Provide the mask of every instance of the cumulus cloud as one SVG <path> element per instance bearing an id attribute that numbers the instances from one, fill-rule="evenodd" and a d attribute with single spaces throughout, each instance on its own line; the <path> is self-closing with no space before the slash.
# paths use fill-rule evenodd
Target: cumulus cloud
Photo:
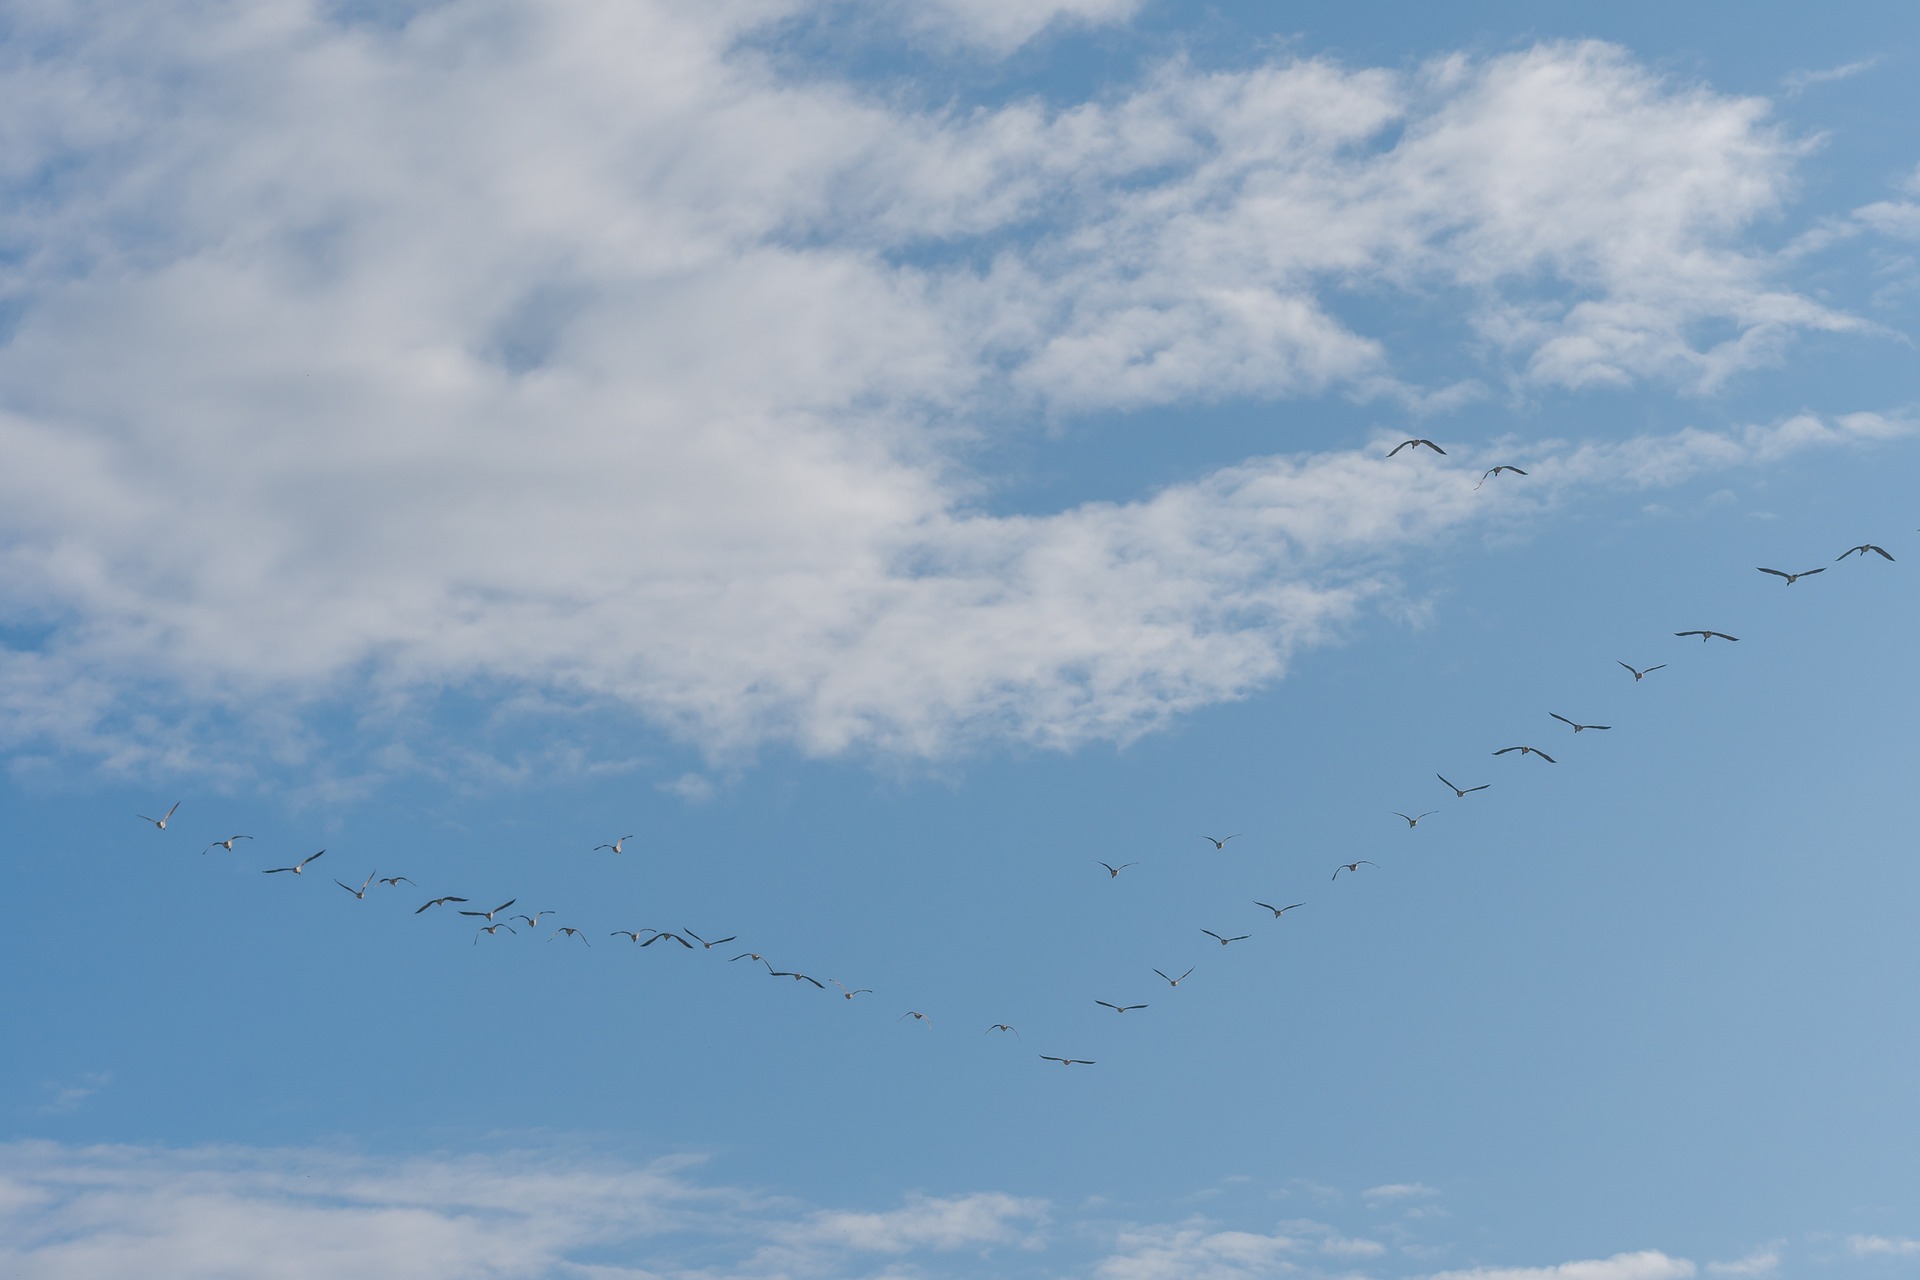
<path id="1" fill-rule="evenodd" d="M 1413 385 L 1390 341 L 1339 317 L 1353 288 L 1458 298 L 1461 351 L 1493 352 L 1489 377 L 1577 387 L 1652 380 L 1699 391 L 1774 355 L 1792 333 L 1854 324 L 1781 284 L 1747 234 L 1782 207 L 1800 145 L 1767 122 L 1765 104 L 1667 80 L 1611 46 L 1575 43 L 1391 71 L 1296 58 L 1223 73 L 1174 61 L 1110 101 L 915 110 L 781 63 L 745 37 L 805 6 L 768 0 L 454 0 L 392 25 L 356 24 L 309 0 L 265 4 L 165 4 L 106 14 L 47 5 L 13 23 L 0 90 L 0 289 L 13 324 L 0 369 L 0 733 L 125 764 L 190 768 L 240 724 L 292 759 L 308 748 L 301 707 L 348 696 L 364 711 L 451 689 L 621 706 L 716 754 L 782 741 L 819 755 L 864 748 L 931 756 L 982 736 L 1058 746 L 1129 736 L 1280 677 L 1297 649 L 1336 637 L 1388 583 L 1379 557 L 1410 525 L 1436 530 L 1474 517 L 1458 475 L 1383 471 L 1357 453 L 1266 458 L 1122 500 L 1048 511 L 989 513 L 995 477 L 969 470 L 970 442 L 1046 417 L 1238 396 L 1471 394 Z M 1119 19 L 1131 4 L 966 5 L 1010 40 L 1034 21 Z M 1714 453 L 1704 437 L 1644 447 L 1647 475 Z M 1560 452 L 1563 475 L 1604 473 L 1619 445 Z"/>

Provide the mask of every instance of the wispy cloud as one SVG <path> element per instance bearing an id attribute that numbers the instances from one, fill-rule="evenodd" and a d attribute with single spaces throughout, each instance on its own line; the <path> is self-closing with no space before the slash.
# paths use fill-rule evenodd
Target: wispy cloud
<path id="1" fill-rule="evenodd" d="M 1690 1261 L 1674 1258 L 1658 1251 L 1615 1254 L 1605 1259 L 1576 1261 L 1541 1267 L 1488 1267 L 1436 1273 L 1430 1280 L 1685 1280 L 1695 1274 L 1696 1268 Z"/>
<path id="2" fill-rule="evenodd" d="M 1920 1257 L 1920 1240 L 1898 1237 L 1856 1234 L 1848 1236 L 1846 1242 L 1849 1251 L 1856 1256 L 1869 1257 Z"/>
<path id="3" fill-rule="evenodd" d="M 111 1082 L 113 1076 L 108 1072 L 87 1072 L 70 1081 L 47 1085 L 48 1099 L 36 1109 L 40 1114 L 51 1115 L 65 1114 L 78 1110 L 87 1099 L 97 1094 Z"/>
<path id="4" fill-rule="evenodd" d="M 1796 96 L 1813 86 L 1835 82 L 1851 78 L 1871 70 L 1879 64 L 1878 57 L 1871 57 L 1824 69 L 1795 71 L 1782 78 L 1782 86 L 1789 96 Z"/>

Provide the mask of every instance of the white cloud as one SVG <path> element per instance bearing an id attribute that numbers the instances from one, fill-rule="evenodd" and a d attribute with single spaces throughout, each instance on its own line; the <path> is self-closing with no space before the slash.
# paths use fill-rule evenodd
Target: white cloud
<path id="1" fill-rule="evenodd" d="M 1383 469 L 1357 454 L 1265 458 L 1125 501 L 1006 516 L 981 509 L 996 479 L 967 471 L 968 442 L 1031 417 L 1237 396 L 1472 394 L 1410 386 L 1388 341 L 1337 317 L 1346 290 L 1454 296 L 1505 377 L 1576 386 L 1654 379 L 1702 389 L 1771 356 L 1792 332 L 1853 324 L 1780 285 L 1744 237 L 1782 204 L 1799 146 L 1766 123 L 1764 104 L 1664 80 L 1608 45 L 1557 45 L 1399 72 L 1300 59 L 1217 73 L 1176 61 L 1110 102 L 914 112 L 821 77 L 791 76 L 741 38 L 803 6 L 752 0 L 456 0 L 392 28 L 338 23 L 301 0 L 259 5 L 165 5 L 78 19 L 57 5 L 19 17 L 0 94 L 1 293 L 19 318 L 0 356 L 0 621 L 45 637 L 0 654 L 0 730 L 9 740 L 95 752 L 112 765 L 185 768 L 314 749 L 299 717 L 309 699 L 346 698 L 373 719 L 443 689 L 629 708 L 716 753 L 782 740 L 819 755 L 864 748 L 932 755 L 981 736 L 1055 745 L 1125 737 L 1280 677 L 1295 650 L 1335 637 L 1387 583 L 1379 557 L 1408 529 L 1456 526 L 1480 512 L 1451 473 Z M 1753 449 L 1704 437 L 1645 446 L 1645 469 L 1714 465 Z M 1022 6 L 1025 18 L 1119 19 L 1130 4 Z M 1596 445 L 1559 455 L 1567 478 L 1627 455 Z M 1711 320 L 1734 335 L 1703 347 L 1688 336 Z"/>
<path id="2" fill-rule="evenodd" d="M 1856 1234 L 1847 1237 L 1847 1245 L 1851 1253 L 1857 1256 L 1896 1257 L 1911 1257 L 1920 1256 L 1920 1240 L 1906 1238 Z"/>
<path id="3" fill-rule="evenodd" d="M 1440 1192 L 1436 1189 L 1421 1183 L 1395 1183 L 1382 1185 L 1366 1189 L 1362 1194 L 1364 1198 L 1370 1201 L 1386 1201 L 1427 1198 L 1438 1196 Z"/>
<path id="4" fill-rule="evenodd" d="M 1300 1242 L 1288 1236 L 1216 1229 L 1197 1220 L 1176 1226 L 1131 1228 L 1120 1233 L 1114 1253 L 1100 1262 L 1094 1272 L 1102 1280 L 1248 1280 L 1287 1273 L 1296 1269 L 1288 1257 L 1301 1249 Z"/>
<path id="5" fill-rule="evenodd" d="M 1031 1227 L 1045 1220 L 1047 1206 L 1043 1201 L 997 1193 L 980 1193 L 942 1198 L 911 1194 L 902 1208 L 884 1212 L 823 1211 L 781 1234 L 788 1243 L 879 1253 L 903 1253 L 917 1249 L 952 1250 L 967 1247 L 1020 1242 L 1029 1238 Z"/>
<path id="6" fill-rule="evenodd" d="M 1658 1251 L 1616 1254 L 1608 1259 L 1576 1261 L 1544 1267 L 1484 1268 L 1436 1273 L 1430 1280 L 1685 1280 L 1695 1274 L 1695 1265 L 1686 1260 L 1673 1258 Z"/>
<path id="7" fill-rule="evenodd" d="M 943 35 L 992 53 L 1005 55 L 1051 28 L 1122 23 L 1132 18 L 1145 0 L 892 0 L 892 6 L 902 17 L 921 30 Z"/>
<path id="8" fill-rule="evenodd" d="M 48 1085 L 47 1090 L 50 1096 L 37 1110 L 42 1114 L 65 1114 L 75 1111 L 89 1098 L 111 1083 L 112 1075 L 107 1072 L 89 1072 L 64 1083 Z"/>
<path id="9" fill-rule="evenodd" d="M 1767 1247 L 1753 1251 L 1740 1259 L 1708 1262 L 1704 1268 L 1710 1275 L 1735 1276 L 1768 1276 L 1778 1272 L 1781 1262 L 1780 1252 L 1774 1247 Z"/>
<path id="10" fill-rule="evenodd" d="M 1836 82 L 1854 77 L 1872 69 L 1880 63 L 1878 57 L 1869 57 L 1829 68 L 1814 70 L 1803 70 L 1792 72 L 1783 78 L 1782 85 L 1789 96 L 1795 96 L 1816 85 Z"/>

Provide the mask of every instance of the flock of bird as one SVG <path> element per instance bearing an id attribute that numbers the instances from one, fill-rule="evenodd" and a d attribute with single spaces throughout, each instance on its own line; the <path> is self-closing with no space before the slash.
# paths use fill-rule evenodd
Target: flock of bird
<path id="1" fill-rule="evenodd" d="M 541 931 L 543 918 L 558 914 L 550 909 L 503 914 L 519 904 L 516 896 L 487 909 L 474 909 L 468 896 L 443 894 L 429 898 L 411 912 L 415 917 L 445 906 L 476 922 L 472 946 L 504 933 L 519 937 L 518 923 L 530 934 Z M 706 952 L 739 941 L 736 935 L 708 939 L 688 928 L 671 929 L 615 929 L 606 936 L 627 941 L 644 950 L 661 942 L 690 951 Z M 763 953 L 750 949 L 733 954 L 726 963 L 758 964 L 772 978 L 789 980 L 826 992 L 830 984 L 845 1001 L 875 993 L 871 987 L 851 987 L 834 977 L 822 979 L 796 969 L 777 968 Z M 334 877 L 331 882 L 357 900 L 365 901 L 376 885 L 386 889 L 420 888 L 406 875 L 380 876 L 376 868 L 356 885 Z M 1544 764 L 1557 764 L 1556 757 L 1532 744 L 1515 744 L 1492 750 L 1491 756 L 1537 757 Z M 265 868 L 262 873 L 301 876 L 328 851 L 323 848 L 285 866 Z M 1610 731 L 1613 725 L 1586 723 L 1550 710 L 1547 715 L 1575 734 Z M 1756 565 L 1758 572 L 1781 579 L 1788 586 L 1826 571 L 1825 566 L 1793 572 Z M 1436 771 L 1435 778 L 1459 801 L 1492 788 L 1491 781 L 1463 787 Z M 1711 628 L 1674 631 L 1674 637 L 1738 643 L 1738 637 Z M 591 948 L 588 933 L 573 924 L 555 926 L 546 941 L 573 940 Z M 1896 557 L 1877 544 L 1863 543 L 1844 551 L 1837 560 L 1876 555 L 1891 563 Z M 1250 904 L 1267 912 L 1274 922 L 1307 904 L 1299 901 L 1282 905 L 1256 900 Z M 1202 927 L 1198 932 L 1224 948 L 1252 939 L 1253 934 L 1224 934 Z M 237 842 L 254 840 L 250 834 L 233 834 L 211 841 L 202 852 L 234 851 Z M 1151 1008 L 1149 1002 L 1121 1003 L 1094 998 L 1093 1004 L 1122 1015 Z M 1424 438 L 1403 441 L 1385 456 L 1423 448 L 1445 457 L 1446 450 Z M 1618 660 L 1636 685 L 1669 665 L 1663 662 L 1640 668 Z M 1505 474 L 1527 477 L 1526 470 L 1504 463 L 1486 470 L 1476 488 Z M 177 801 L 161 816 L 134 815 L 164 833 L 181 806 Z M 1335 865 L 1330 880 L 1380 864 L 1365 858 Z M 1411 830 L 1440 811 L 1407 812 L 1389 811 Z M 1196 971 L 1190 966 L 1177 976 L 1155 967 L 1152 971 L 1173 991 Z M 592 847 L 619 856 L 635 835 L 628 834 Z M 1095 1065 L 1097 1060 L 1040 1053 L 1041 1060 L 1062 1065 Z M 1140 863 L 1131 861 L 1118 864 L 1095 860 L 1112 881 Z M 1199 836 L 1216 851 L 1224 851 L 1240 834 Z M 895 1020 L 931 1025 L 932 1019 L 924 1010 L 908 1009 Z M 991 1023 L 982 1034 L 1021 1035 L 1011 1023 Z"/>

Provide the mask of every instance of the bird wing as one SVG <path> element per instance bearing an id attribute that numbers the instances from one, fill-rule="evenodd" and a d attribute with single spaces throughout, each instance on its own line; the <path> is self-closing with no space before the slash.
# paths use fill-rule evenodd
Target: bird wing
<path id="1" fill-rule="evenodd" d="M 1758 571 L 1767 574 L 1785 579 L 1789 579 L 1795 576 L 1786 572 L 1771 568 L 1757 567 Z"/>
<path id="2" fill-rule="evenodd" d="M 1205 934 L 1218 940 L 1220 939 L 1220 935 L 1210 930 L 1204 929 L 1200 930 Z"/>
<path id="3" fill-rule="evenodd" d="M 1491 753 L 1496 756 L 1522 749 L 1518 747 L 1508 747 Z"/>
<path id="4" fill-rule="evenodd" d="M 1795 576 L 1811 576 L 1826 571 L 1825 566 L 1811 570 L 1804 571 Z"/>
<path id="5" fill-rule="evenodd" d="M 1866 549 L 1877 553 L 1887 560 L 1892 561 L 1895 559 L 1889 552 L 1879 546 L 1869 544 Z"/>
<path id="6" fill-rule="evenodd" d="M 1539 755 L 1549 763 L 1557 763 L 1551 756 L 1535 747 L 1533 753 Z"/>
<path id="7" fill-rule="evenodd" d="M 1415 441 L 1409 440 L 1395 446 L 1386 456 L 1390 458 L 1402 450 L 1416 443 Z"/>
<path id="8" fill-rule="evenodd" d="M 263 874 L 270 874 L 282 872 L 291 872 L 296 870 L 296 868 L 290 867 L 284 867 L 265 870 Z"/>
<path id="9" fill-rule="evenodd" d="M 1184 981 L 1186 977 L 1190 975 L 1194 970 L 1192 966 L 1186 972 L 1181 975 L 1180 981 Z"/>
<path id="10" fill-rule="evenodd" d="M 1556 713 L 1549 713 L 1550 717 L 1569 725 L 1574 725 L 1574 722 L 1567 718 Z"/>
<path id="11" fill-rule="evenodd" d="M 1423 439 L 1416 442 L 1431 449 L 1438 454 L 1445 456 L 1447 452 L 1432 441 Z"/>
<path id="12" fill-rule="evenodd" d="M 1663 669 L 1667 664 L 1658 664 L 1648 668 L 1641 674 L 1649 673 L 1656 670 Z"/>
<path id="13" fill-rule="evenodd" d="M 1115 1005 L 1105 1001 L 1100 1000 L 1096 1000 L 1096 1004 L 1112 1009 L 1119 1010 L 1120 1006 Z"/>
<path id="14" fill-rule="evenodd" d="M 1465 789 L 1465 793 L 1470 794 L 1480 790 L 1489 789 L 1491 784 L 1482 784 L 1474 787 Z"/>
<path id="15" fill-rule="evenodd" d="M 173 806 L 169 808 L 165 816 L 166 819 L 170 819 L 177 810 L 181 802 L 176 802 Z"/>

